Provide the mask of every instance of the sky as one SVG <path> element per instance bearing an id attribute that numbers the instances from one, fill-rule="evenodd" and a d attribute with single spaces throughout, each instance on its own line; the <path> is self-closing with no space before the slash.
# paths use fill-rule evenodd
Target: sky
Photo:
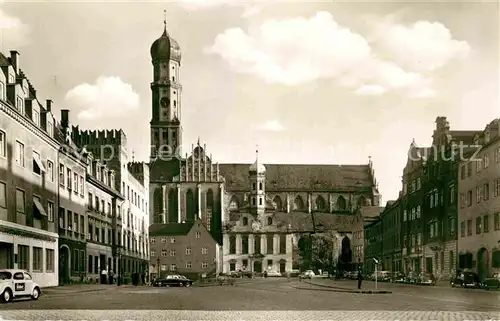
<path id="1" fill-rule="evenodd" d="M 149 2 L 0 2 L 0 51 L 19 50 L 22 68 L 36 89 L 38 99 L 53 99 L 55 114 L 59 118 L 59 109 L 70 109 L 70 122 L 84 128 L 122 128 L 127 135 L 129 152 L 134 151 L 135 160 L 147 160 L 149 156 L 152 66 L 149 50 L 152 42 L 162 34 L 165 9 L 168 33 L 180 43 L 182 54 L 181 64 L 183 147 L 185 153 L 200 138 L 215 162 L 253 163 L 257 145 L 260 159 L 265 163 L 366 164 L 371 156 L 383 202 L 397 198 L 408 149 L 413 139 L 421 146 L 430 144 L 436 116 L 446 116 L 453 130 L 483 130 L 487 123 L 500 116 L 499 97 L 499 41 L 498 4 L 494 2 L 410 2 L 396 1 L 378 2 L 288 1 L 272 0 L 266 1 L 181 0 Z"/>

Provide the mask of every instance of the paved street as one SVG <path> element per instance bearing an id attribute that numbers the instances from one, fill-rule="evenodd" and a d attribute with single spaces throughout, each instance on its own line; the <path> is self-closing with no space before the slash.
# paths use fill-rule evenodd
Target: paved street
<path id="1" fill-rule="evenodd" d="M 296 281 L 289 282 L 285 279 L 254 279 L 251 283 L 232 286 L 216 286 L 183 288 L 121 287 L 112 286 L 102 287 L 97 291 L 75 292 L 60 290 L 51 290 L 37 301 L 24 300 L 0 305 L 0 320 L 52 320 L 56 319 L 87 320 L 124 320 L 155 319 L 155 313 L 166 319 L 198 320 L 203 319 L 248 319 L 299 320 L 358 319 L 422 319 L 483 319 L 500 319 L 500 292 L 490 292 L 473 290 L 453 289 L 445 287 L 426 287 L 386 284 L 381 284 L 381 288 L 391 287 L 392 294 L 365 294 L 337 292 L 333 289 Z M 338 281 L 334 284 L 347 288 L 353 288 L 354 282 L 348 281 Z M 108 310 L 97 313 L 79 310 Z M 438 314 L 430 311 L 452 311 Z M 125 315 L 123 310 L 144 310 L 142 311 L 127 311 Z M 469 311 L 466 315 L 458 311 Z M 154 312 L 158 310 L 171 310 L 162 312 Z M 370 287 L 367 281 L 365 286 Z"/>

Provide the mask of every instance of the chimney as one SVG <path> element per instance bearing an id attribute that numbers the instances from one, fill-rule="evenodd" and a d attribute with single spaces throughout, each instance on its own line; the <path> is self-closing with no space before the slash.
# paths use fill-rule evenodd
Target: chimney
<path id="1" fill-rule="evenodd" d="M 46 110 L 49 112 L 51 112 L 51 109 L 53 101 L 51 99 L 47 99 L 46 102 Z"/>
<path id="2" fill-rule="evenodd" d="M 17 76 L 18 74 L 19 76 L 19 54 L 17 51 L 13 50 L 11 50 L 10 53 L 10 61 L 15 70 Z"/>
<path id="3" fill-rule="evenodd" d="M 61 112 L 61 126 L 64 128 L 68 128 L 69 126 L 69 110 L 67 109 L 62 109 Z"/>

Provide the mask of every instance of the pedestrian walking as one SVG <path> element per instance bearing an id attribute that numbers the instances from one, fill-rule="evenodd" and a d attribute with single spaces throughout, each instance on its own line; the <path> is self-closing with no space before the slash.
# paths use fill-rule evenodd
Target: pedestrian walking
<path id="1" fill-rule="evenodd" d="M 113 284 L 114 282 L 114 274 L 113 270 L 110 270 L 108 274 L 109 284 Z"/>
<path id="2" fill-rule="evenodd" d="M 363 277 L 361 271 L 362 270 L 358 270 L 357 281 L 358 279 L 358 289 L 361 289 Z"/>

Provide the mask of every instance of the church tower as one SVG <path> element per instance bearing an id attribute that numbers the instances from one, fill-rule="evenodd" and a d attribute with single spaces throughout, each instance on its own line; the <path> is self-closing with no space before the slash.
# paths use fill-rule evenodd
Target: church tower
<path id="1" fill-rule="evenodd" d="M 259 162 L 258 151 L 256 149 L 256 160 L 249 168 L 249 179 L 252 186 L 250 194 L 250 212 L 255 215 L 260 215 L 265 213 L 266 206 L 265 187 L 265 177 L 266 169 L 264 165 Z"/>
<path id="2" fill-rule="evenodd" d="M 181 141 L 182 135 L 181 116 L 181 93 L 182 87 L 179 82 L 179 73 L 181 58 L 181 54 L 179 45 L 176 40 L 169 36 L 166 26 L 166 19 L 165 17 L 163 34 L 152 45 L 150 50 L 153 68 L 153 80 L 151 84 L 152 98 L 152 118 L 150 124 L 152 149 L 150 154 L 153 158 L 158 156 L 159 153 L 181 155 Z"/>

